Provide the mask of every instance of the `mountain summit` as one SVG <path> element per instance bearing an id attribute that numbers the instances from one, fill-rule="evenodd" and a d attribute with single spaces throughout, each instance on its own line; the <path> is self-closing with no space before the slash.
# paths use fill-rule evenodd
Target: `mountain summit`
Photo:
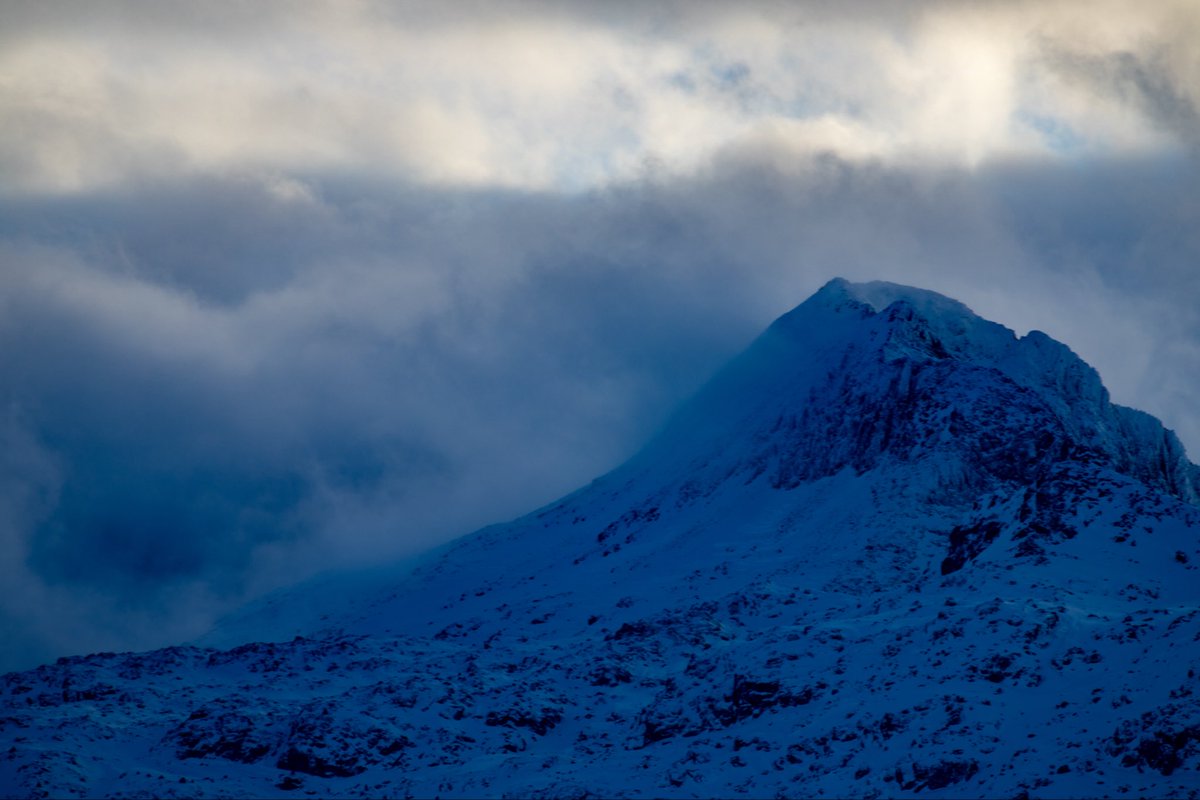
<path id="1" fill-rule="evenodd" d="M 668 433 L 671 451 L 687 451 L 682 441 L 697 432 L 722 427 L 721 436 L 699 444 L 723 449 L 731 438 L 756 449 L 749 463 L 769 473 L 775 486 L 789 486 L 851 468 L 859 474 L 884 462 L 907 462 L 947 458 L 961 471 L 967 493 L 1008 479 L 1027 483 L 1055 463 L 1086 460 L 1134 477 L 1189 503 L 1197 500 L 1197 474 L 1175 436 L 1146 414 L 1111 404 L 1097 373 L 1065 346 L 1036 331 L 1020 339 L 1003 326 L 979 318 L 963 305 L 935 293 L 882 282 L 852 284 L 836 278 L 803 304 L 778 320 L 689 406 L 687 420 Z"/>
<path id="2" fill-rule="evenodd" d="M 939 294 L 892 284 L 833 281 L 770 327 L 676 413 L 660 434 L 626 464 L 561 500 L 514 521 L 480 530 L 409 565 L 317 579 L 253 603 L 197 644 L 149 653 L 76 657 L 2 679 L 0 787 L 13 794 L 285 795 L 299 791 L 328 796 L 1016 796 L 1194 796 L 1200 760 L 1200 700 L 1193 690 L 1200 656 L 1199 475 L 1173 434 L 1147 414 L 1112 404 L 1095 371 L 1063 345 L 1036 331 L 1021 337 Z"/>

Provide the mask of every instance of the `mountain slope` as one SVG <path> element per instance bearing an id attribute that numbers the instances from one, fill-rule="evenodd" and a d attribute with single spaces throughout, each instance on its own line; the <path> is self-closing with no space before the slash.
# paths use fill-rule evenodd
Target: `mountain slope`
<path id="1" fill-rule="evenodd" d="M 482 530 L 402 568 L 325 578 L 259 601 L 197 645 L 138 655 L 94 655 L 3 678 L 0 785 L 18 793 L 321 795 L 565 796 L 902 795 L 939 791 L 953 796 L 1195 795 L 1200 764 L 1200 704 L 1192 692 L 1200 648 L 1198 473 L 1173 435 L 1150 416 L 1112 404 L 1096 373 L 1064 346 L 1037 332 L 1021 338 L 942 296 L 894 284 L 833 282 L 777 322 L 678 412 L 662 433 L 627 464 L 563 499 L 516 521 Z"/>

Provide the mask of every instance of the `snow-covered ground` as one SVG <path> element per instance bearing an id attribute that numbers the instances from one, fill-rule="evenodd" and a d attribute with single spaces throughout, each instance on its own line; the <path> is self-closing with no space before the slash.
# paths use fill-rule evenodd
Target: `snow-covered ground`
<path id="1" fill-rule="evenodd" d="M 1036 332 L 1022 338 L 940 295 L 890 284 L 833 282 L 777 322 L 708 385 L 632 461 L 563 499 L 516 521 L 484 529 L 411 563 L 323 577 L 261 599 L 192 645 L 141 654 L 99 654 L 0 677 L 0 791 L 21 796 L 778 796 L 1200 796 L 1200 698 L 1193 694 L 1200 662 L 1200 476 L 1172 435 L 1146 414 L 1112 405 L 1095 372 L 1062 345 Z"/>

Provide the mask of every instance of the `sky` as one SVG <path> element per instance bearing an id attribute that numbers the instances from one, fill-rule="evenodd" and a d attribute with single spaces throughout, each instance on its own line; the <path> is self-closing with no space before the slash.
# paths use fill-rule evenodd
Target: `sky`
<path id="1" fill-rule="evenodd" d="M 888 280 L 941 291 L 1021 333 L 1038 328 L 1063 341 L 1099 370 L 1115 401 L 1154 413 L 1200 455 L 1200 5 L 1169 0 L 1112 2 L 483 3 L 50 3 L 8 1 L 0 9 L 0 672 L 80 652 L 150 648 L 193 638 L 248 598 L 325 570 L 403 557 L 546 503 L 619 464 L 662 424 L 671 409 L 771 322 L 833 277 Z"/>

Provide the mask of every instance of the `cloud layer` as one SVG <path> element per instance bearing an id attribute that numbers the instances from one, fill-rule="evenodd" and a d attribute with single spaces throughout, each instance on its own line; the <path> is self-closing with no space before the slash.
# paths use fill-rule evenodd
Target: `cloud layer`
<path id="1" fill-rule="evenodd" d="M 1196 160 L 1200 16 L 1187 4 L 899 4 L 629 5 L 328 5 L 165 8 L 109 3 L 75 9 L 9 4 L 0 25 L 0 363 L 0 669 L 80 650 L 157 645 L 193 635 L 242 598 L 330 566 L 404 555 L 555 498 L 628 456 L 679 400 L 768 323 L 832 276 L 891 279 L 943 291 L 1021 332 L 1037 327 L 1063 340 L 1101 370 L 1116 400 L 1156 413 L 1199 453 L 1200 315 L 1200 172 Z"/>
<path id="2" fill-rule="evenodd" d="M 920 159 L 974 165 L 995 157 L 1060 153 L 1137 155 L 1195 143 L 1200 62 L 1193 44 L 1200 32 L 1193 3 L 1164 1 L 1150 5 L 1123 2 L 905 3 L 614 4 L 604 10 L 582 5 L 448 3 L 429 7 L 374 3 L 256 4 L 236 10 L 184 4 L 99 3 L 71 11 L 38 2 L 6 8 L 0 106 L 7 123 L 0 162 L 9 184 L 40 191 L 72 191 L 180 171 L 192 173 L 231 169 L 366 171 L 446 185 L 576 189 L 635 177 L 651 164 L 688 172 L 729 142 L 772 137 L 845 156 Z"/>

